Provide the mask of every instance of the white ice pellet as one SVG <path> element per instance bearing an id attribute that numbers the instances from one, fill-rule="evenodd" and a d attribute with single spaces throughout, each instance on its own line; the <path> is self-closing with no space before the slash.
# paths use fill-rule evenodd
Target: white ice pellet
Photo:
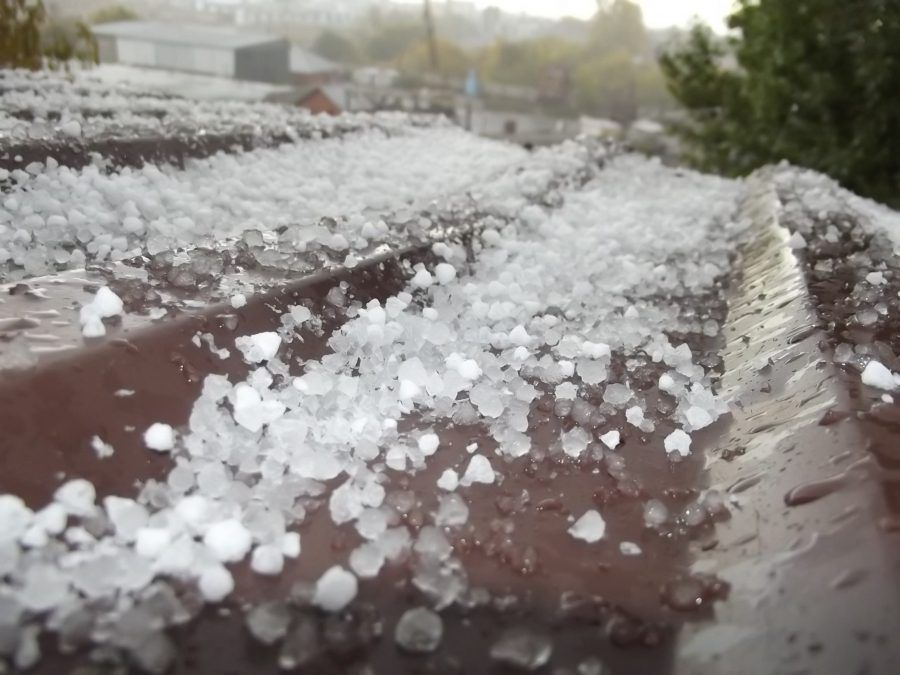
<path id="1" fill-rule="evenodd" d="M 806 240 L 800 232 L 794 232 L 790 238 L 788 244 L 791 249 L 801 249 L 806 248 L 807 244 Z"/>
<path id="2" fill-rule="evenodd" d="M 467 380 L 472 381 L 477 380 L 482 374 L 482 370 L 478 364 L 474 359 L 466 359 L 459 362 L 456 369 L 460 376 L 461 376 Z"/>
<path id="3" fill-rule="evenodd" d="M 127 542 L 134 541 L 139 530 L 147 524 L 149 515 L 145 507 L 131 499 L 114 496 L 104 497 L 103 504 L 106 512 L 115 529 L 117 538 L 122 541 Z"/>
<path id="4" fill-rule="evenodd" d="M 31 524 L 34 514 L 19 497 L 9 494 L 2 494 L 0 498 L 0 543 L 7 541 L 14 541 L 24 534 Z"/>
<path id="5" fill-rule="evenodd" d="M 220 565 L 206 567 L 200 574 L 198 584 L 199 589 L 204 600 L 210 603 L 218 603 L 225 599 L 234 589 L 234 580 L 228 569 Z"/>
<path id="6" fill-rule="evenodd" d="M 233 413 L 235 422 L 252 432 L 257 432 L 265 425 L 274 422 L 282 416 L 286 409 L 285 405 L 279 401 L 270 399 L 263 399 L 255 388 L 245 383 L 240 383 L 234 387 Z"/>
<path id="7" fill-rule="evenodd" d="M 888 391 L 893 390 L 898 386 L 895 377 L 890 370 L 881 363 L 875 360 L 870 360 L 862 372 L 861 378 L 863 383 L 869 386 Z"/>
<path id="8" fill-rule="evenodd" d="M 245 526 L 237 519 L 231 518 L 211 525 L 206 531 L 203 538 L 203 543 L 216 560 L 223 562 L 237 562 L 244 558 L 250 549 L 252 541 L 252 536 Z"/>
<path id="9" fill-rule="evenodd" d="M 376 576 L 384 565 L 385 559 L 384 553 L 377 544 L 369 542 L 365 542 L 352 551 L 349 558 L 349 564 L 354 573 L 361 578 L 372 578 Z"/>
<path id="10" fill-rule="evenodd" d="M 410 380 L 401 380 L 398 392 L 399 397 L 404 400 L 411 399 L 417 396 L 421 393 L 421 386 Z"/>
<path id="11" fill-rule="evenodd" d="M 90 314 L 81 318 L 82 330 L 83 337 L 90 338 L 96 338 L 104 336 L 106 333 L 106 329 L 100 317 L 96 315 Z"/>
<path id="12" fill-rule="evenodd" d="M 642 550 L 636 543 L 628 541 L 620 542 L 619 547 L 621 554 L 625 556 L 636 556 L 641 554 Z"/>
<path id="13" fill-rule="evenodd" d="M 63 123 L 58 128 L 61 133 L 71 137 L 80 137 L 82 134 L 82 128 L 80 123 L 77 120 L 71 119 Z"/>
<path id="14" fill-rule="evenodd" d="M 625 410 L 626 421 L 632 426 L 639 427 L 644 421 L 644 410 L 639 406 L 633 406 Z"/>
<path id="15" fill-rule="evenodd" d="M 429 288 L 434 282 L 432 275 L 423 267 L 421 267 L 412 278 L 410 282 L 413 287 L 420 288 Z"/>
<path id="16" fill-rule="evenodd" d="M 409 609 L 401 616 L 395 628 L 394 638 L 397 644 L 402 650 L 414 654 L 425 654 L 436 651 L 443 637 L 443 623 L 439 615 L 430 609 L 423 607 Z"/>
<path id="17" fill-rule="evenodd" d="M 571 536 L 589 543 L 595 543 L 601 540 L 605 536 L 606 524 L 600 513 L 593 509 L 587 511 L 570 527 L 568 531 Z"/>
<path id="18" fill-rule="evenodd" d="M 620 432 L 617 430 L 612 430 L 604 434 L 599 437 L 601 441 L 605 445 L 610 449 L 615 449 L 620 443 Z"/>
<path id="19" fill-rule="evenodd" d="M 457 274 L 455 267 L 451 264 L 445 262 L 435 265 L 434 275 L 440 285 L 445 285 L 450 283 L 455 279 Z"/>
<path id="20" fill-rule="evenodd" d="M 96 490 L 93 484 L 83 479 L 74 479 L 60 486 L 53 495 L 56 503 L 63 507 L 68 514 L 73 516 L 84 517 L 92 515 L 95 511 Z"/>
<path id="21" fill-rule="evenodd" d="M 163 423 L 154 423 L 144 432 L 143 436 L 144 444 L 150 449 L 160 452 L 167 452 L 172 450 L 175 445 L 175 434 L 174 430 L 170 425 Z"/>
<path id="22" fill-rule="evenodd" d="M 316 606 L 325 611 L 336 612 L 344 608 L 356 597 L 358 589 L 357 577 L 340 566 L 332 566 L 318 580 L 315 586 L 312 602 Z"/>
<path id="23" fill-rule="evenodd" d="M 175 505 L 175 513 L 181 521 L 198 533 L 208 523 L 211 509 L 209 500 L 198 494 L 192 494 L 181 499 Z"/>
<path id="24" fill-rule="evenodd" d="M 883 285 L 886 281 L 883 273 L 879 271 L 868 273 L 865 278 L 868 283 L 872 285 Z"/>
<path id="25" fill-rule="evenodd" d="M 454 527 L 463 525 L 467 522 L 469 515 L 469 508 L 458 494 L 448 494 L 439 496 L 439 506 L 438 510 L 435 514 L 435 524 L 440 527 Z"/>
<path id="26" fill-rule="evenodd" d="M 230 297 L 230 303 L 233 309 L 239 309 L 243 307 L 247 304 L 247 299 L 244 293 L 237 293 Z"/>
<path id="27" fill-rule="evenodd" d="M 714 420 L 711 414 L 705 409 L 695 405 L 696 406 L 690 406 L 685 412 L 685 417 L 692 430 L 698 430 L 706 427 L 713 423 Z"/>
<path id="28" fill-rule="evenodd" d="M 124 307 L 123 302 L 119 296 L 106 286 L 99 288 L 92 300 L 80 309 L 80 320 L 82 328 L 82 334 L 86 337 L 99 337 L 105 335 L 106 329 L 102 321 L 103 318 L 109 318 L 121 314 Z"/>
<path id="29" fill-rule="evenodd" d="M 495 479 L 495 473 L 488 459 L 484 455 L 478 454 L 474 454 L 471 458 L 465 472 L 459 482 L 463 486 L 469 486 L 475 483 L 490 484 L 494 483 Z"/>
<path id="30" fill-rule="evenodd" d="M 678 453 L 681 457 L 686 457 L 690 454 L 691 438 L 686 432 L 680 429 L 676 429 L 664 439 L 664 447 L 667 453 Z"/>
<path id="31" fill-rule="evenodd" d="M 508 337 L 511 343 L 518 346 L 527 346 L 531 340 L 531 338 L 524 326 L 520 324 L 513 328 Z"/>
<path id="32" fill-rule="evenodd" d="M 459 477 L 457 472 L 452 469 L 446 469 L 442 473 L 437 482 L 437 486 L 443 490 L 448 491 L 455 491 L 459 484 Z"/>
<path id="33" fill-rule="evenodd" d="M 587 431 L 580 427 L 575 427 L 571 430 L 563 433 L 561 437 L 561 444 L 564 452 L 571 457 L 578 458 L 587 447 L 591 439 L 590 435 Z"/>
<path id="34" fill-rule="evenodd" d="M 670 394 L 674 393 L 676 388 L 676 384 L 672 376 L 667 373 L 662 374 L 658 381 L 658 386 L 660 390 Z"/>
<path id="35" fill-rule="evenodd" d="M 160 527 L 143 527 L 136 532 L 135 541 L 135 550 L 138 555 L 146 558 L 155 559 L 169 547 L 172 539 L 172 532 L 168 529 Z"/>
<path id="36" fill-rule="evenodd" d="M 297 558 L 301 552 L 301 538 L 299 533 L 295 532 L 287 532 L 282 539 L 281 550 L 283 555 L 288 558 Z"/>
<path id="37" fill-rule="evenodd" d="M 124 305 L 122 299 L 107 286 L 104 286 L 99 288 L 96 294 L 90 303 L 85 307 L 89 307 L 91 312 L 102 318 L 109 318 L 121 314 L 123 311 Z"/>
<path id="38" fill-rule="evenodd" d="M 265 575 L 275 575 L 280 574 L 284 566 L 284 556 L 282 551 L 277 547 L 270 545 L 260 545 L 255 548 L 251 556 L 251 569 L 258 574 Z"/>
<path id="39" fill-rule="evenodd" d="M 91 440 L 91 446 L 98 458 L 102 459 L 110 457 L 114 454 L 114 450 L 113 446 L 103 441 L 100 437 L 95 435 Z"/>
<path id="40" fill-rule="evenodd" d="M 312 316 L 310 310 L 306 307 L 302 305 L 296 305 L 289 307 L 289 312 L 294 321 L 299 325 L 309 320 Z"/>
<path id="41" fill-rule="evenodd" d="M 65 508 L 60 504 L 56 502 L 52 502 L 35 513 L 34 524 L 50 535 L 60 535 L 65 529 L 68 518 L 68 514 Z M 2 538 L 2 533 L 0 533 L 0 538 Z"/>
<path id="42" fill-rule="evenodd" d="M 596 343 L 585 341 L 581 347 L 581 353 L 585 356 L 592 359 L 603 359 L 611 356 L 611 351 L 609 345 L 601 343 Z"/>
<path id="43" fill-rule="evenodd" d="M 258 363 L 273 359 L 277 353 L 281 345 L 281 337 L 275 332 L 269 331 L 236 338 L 235 345 L 241 352 L 248 363 Z"/>
<path id="44" fill-rule="evenodd" d="M 425 457 L 433 455 L 437 450 L 440 444 L 439 436 L 433 433 L 426 433 L 419 437 L 417 444 L 419 449 Z"/>

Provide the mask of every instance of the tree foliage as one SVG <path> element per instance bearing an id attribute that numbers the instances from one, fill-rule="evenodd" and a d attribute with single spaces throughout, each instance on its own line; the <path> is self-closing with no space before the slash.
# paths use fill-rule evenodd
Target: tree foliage
<path id="1" fill-rule="evenodd" d="M 687 41 L 660 59 L 671 93 L 689 112 L 689 122 L 678 129 L 690 149 L 690 159 L 701 168 L 739 175 L 762 165 L 784 159 L 828 173 L 853 189 L 881 199 L 896 200 L 900 186 L 900 141 L 895 132 L 900 123 L 900 5 L 892 0 L 859 0 L 850 4 L 842 0 L 741 0 L 728 22 L 735 36 L 719 41 L 703 26 L 694 27 Z"/>
<path id="2" fill-rule="evenodd" d="M 316 53 L 330 60 L 346 64 L 355 64 L 361 61 L 359 51 L 355 43 L 351 40 L 336 31 L 325 29 L 317 38 L 313 45 L 312 50 Z"/>
<path id="3" fill-rule="evenodd" d="M 392 61 L 400 57 L 417 42 L 423 38 L 425 34 L 424 28 L 418 23 L 390 23 L 378 25 L 368 38 L 365 47 L 366 54 L 372 61 L 381 63 Z"/>
<path id="4" fill-rule="evenodd" d="M 35 70 L 47 65 L 53 67 L 64 66 L 73 59 L 88 62 L 98 62 L 97 47 L 89 28 L 81 22 L 60 22 L 49 19 L 42 0 L 0 0 L 0 67 L 25 68 Z"/>
<path id="5" fill-rule="evenodd" d="M 580 23 L 578 37 L 554 35 L 515 41 L 500 39 L 484 48 L 464 50 L 465 21 L 456 27 L 444 16 L 437 24 L 439 74 L 459 79 L 474 67 L 483 82 L 536 88 L 545 108 L 556 114 L 580 113 L 610 117 L 628 124 L 643 110 L 668 108 L 673 105 L 656 61 L 640 8 L 635 0 L 597 0 L 598 11 L 590 22 Z M 354 63 L 347 55 L 355 50 L 360 53 L 359 61 L 399 68 L 410 81 L 421 81 L 421 75 L 433 75 L 425 28 L 420 21 L 389 16 L 385 10 L 373 6 L 366 26 L 354 33 L 323 32 L 313 50 L 333 60 Z M 503 15 L 498 9 L 489 7 L 482 12 L 481 23 L 496 28 Z"/>
<path id="6" fill-rule="evenodd" d="M 631 0 L 598 0 L 598 11 L 592 21 L 587 44 L 574 76 L 576 102 L 579 109 L 627 124 L 637 118 L 641 106 L 664 107 L 669 103 L 656 61 L 652 57 L 652 48 L 644 23 L 640 7 Z"/>
<path id="7" fill-rule="evenodd" d="M 466 52 L 451 42 L 439 39 L 436 42 L 438 65 L 438 74 L 451 77 L 460 78 L 465 76 L 470 67 L 470 59 Z M 412 45 L 399 59 L 397 63 L 400 68 L 406 72 L 419 74 L 431 71 L 431 60 L 429 46 L 427 40 L 422 39 Z"/>
<path id="8" fill-rule="evenodd" d="M 40 29 L 46 18 L 46 12 L 42 2 L 31 2 L 27 0 L 0 0 L 0 67 L 16 67 L 32 69 L 40 68 L 43 62 Z"/>
<path id="9" fill-rule="evenodd" d="M 112 5 L 99 9 L 91 14 L 89 21 L 93 25 L 122 21 L 128 21 L 135 20 L 139 18 L 138 14 L 130 8 L 120 5 Z"/>
<path id="10" fill-rule="evenodd" d="M 485 49 L 479 57 L 482 77 L 493 82 L 526 86 L 531 85 L 549 69 L 556 67 L 575 68 L 580 58 L 581 47 L 560 38 L 550 37 L 512 42 L 500 40 Z"/>
<path id="11" fill-rule="evenodd" d="M 643 21 L 643 14 L 640 6 L 632 0 L 597 0 L 598 9 L 590 25 L 588 51 L 595 55 L 606 55 L 617 52 L 624 53 L 634 56 L 650 56 L 649 40 Z"/>

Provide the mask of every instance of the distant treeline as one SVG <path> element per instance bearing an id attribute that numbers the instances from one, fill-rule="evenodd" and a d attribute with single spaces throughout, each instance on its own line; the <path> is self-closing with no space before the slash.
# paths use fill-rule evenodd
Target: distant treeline
<path id="1" fill-rule="evenodd" d="M 483 81 L 536 88 L 542 102 L 560 113 L 596 115 L 627 123 L 636 118 L 642 109 L 658 110 L 673 106 L 673 101 L 666 88 L 640 8 L 629 0 L 600 0 L 595 17 L 587 23 L 566 19 L 552 35 L 518 41 L 499 40 L 485 47 L 466 48 L 447 38 L 439 23 L 437 42 L 437 73 L 455 79 L 463 78 L 471 70 L 475 70 Z M 342 32 L 327 30 L 319 34 L 312 49 L 330 59 L 349 65 L 382 65 L 395 67 L 408 76 L 435 74 L 423 22 L 382 16 L 376 13 L 367 25 Z"/>

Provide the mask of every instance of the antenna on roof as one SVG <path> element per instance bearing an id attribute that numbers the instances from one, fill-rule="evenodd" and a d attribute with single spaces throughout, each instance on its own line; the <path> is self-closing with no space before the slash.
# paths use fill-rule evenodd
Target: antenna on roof
<path id="1" fill-rule="evenodd" d="M 434 23 L 430 0 L 425 0 L 424 5 L 424 17 L 429 50 L 430 64 L 433 71 L 437 73 L 439 66 L 438 54 Z"/>

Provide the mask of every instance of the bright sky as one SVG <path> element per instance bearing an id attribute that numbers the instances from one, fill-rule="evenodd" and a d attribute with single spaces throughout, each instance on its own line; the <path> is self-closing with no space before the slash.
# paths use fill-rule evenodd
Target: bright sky
<path id="1" fill-rule="evenodd" d="M 688 24 L 693 17 L 697 16 L 713 26 L 716 30 L 724 30 L 724 18 L 729 12 L 733 0 L 637 0 L 643 9 L 645 24 L 653 29 L 676 25 L 681 26 Z M 574 16 L 580 18 L 588 18 L 594 14 L 597 5 L 595 0 L 473 0 L 478 7 L 497 6 L 507 12 L 520 12 L 547 17 Z M 433 0 L 434 4 L 440 4 L 442 0 Z"/>

